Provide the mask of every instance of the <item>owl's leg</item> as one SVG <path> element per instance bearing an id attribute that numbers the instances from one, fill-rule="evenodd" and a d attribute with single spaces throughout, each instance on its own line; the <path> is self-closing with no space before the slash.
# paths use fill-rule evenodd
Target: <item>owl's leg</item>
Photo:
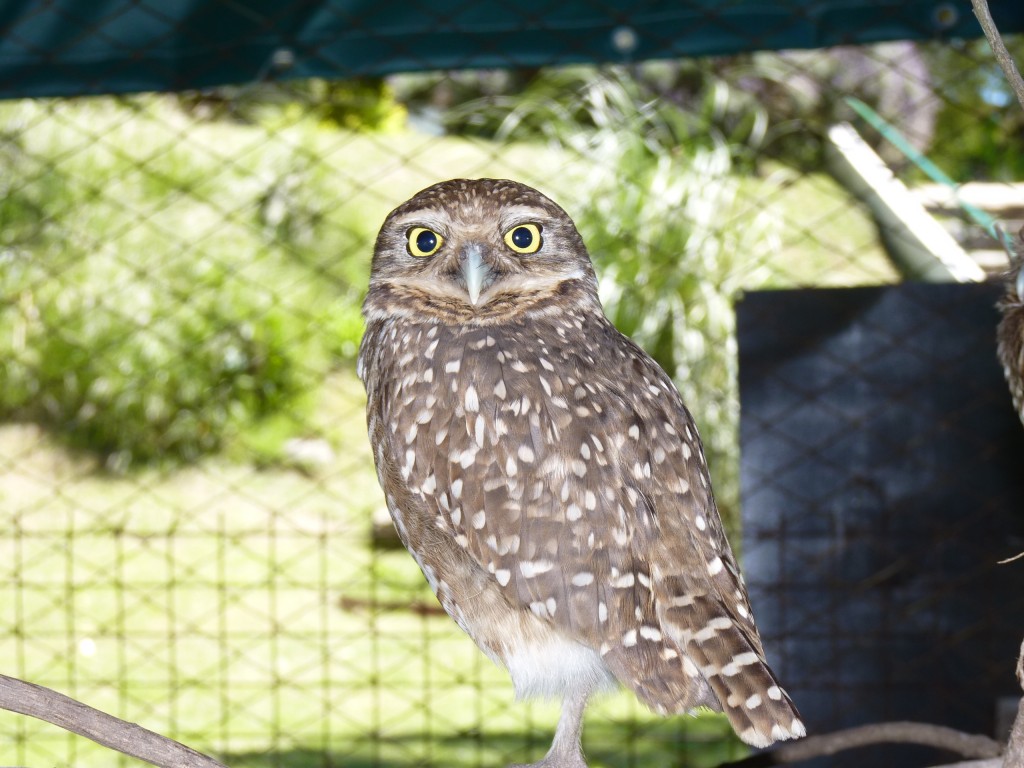
<path id="1" fill-rule="evenodd" d="M 563 700 L 561 714 L 551 748 L 543 760 L 528 765 L 520 764 L 509 766 L 509 768 L 587 768 L 580 745 L 583 716 L 590 690 L 569 692 Z"/>

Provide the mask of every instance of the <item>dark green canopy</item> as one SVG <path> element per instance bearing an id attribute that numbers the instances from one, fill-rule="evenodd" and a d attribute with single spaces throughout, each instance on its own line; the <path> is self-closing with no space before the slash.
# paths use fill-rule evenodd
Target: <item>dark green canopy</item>
<path id="1" fill-rule="evenodd" d="M 263 79 L 317 76 L 336 78 L 404 71 L 482 67 L 528 67 L 577 62 L 624 62 L 641 59 L 726 54 L 763 49 L 808 48 L 901 39 L 979 36 L 980 29 L 967 0 L 944 2 L 905 0 L 650 0 L 641 3 L 622 0 L 522 0 L 501 3 L 477 0 L 398 2 L 384 0 L 9 0 L 0 5 L 0 97 L 45 96 L 198 88 Z M 989 0 L 995 19 L 1004 33 L 1024 30 L 1023 0 Z"/>

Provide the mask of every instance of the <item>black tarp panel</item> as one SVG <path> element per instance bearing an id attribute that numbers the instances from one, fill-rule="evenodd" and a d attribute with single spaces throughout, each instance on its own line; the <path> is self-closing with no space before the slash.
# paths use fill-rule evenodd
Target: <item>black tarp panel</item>
<path id="1" fill-rule="evenodd" d="M 1014 411 L 995 353 L 996 286 L 981 284 L 906 284 L 892 287 L 750 293 L 738 305 L 741 407 L 741 470 L 744 568 L 769 657 L 814 732 L 884 720 L 919 720 L 991 735 L 999 696 L 1020 697 L 1013 670 L 1024 631 L 1024 561 L 999 566 L 998 561 L 1024 551 L 1024 430 Z M 821 762 L 820 766 L 910 766 L 935 764 L 939 755 L 889 748 Z"/>

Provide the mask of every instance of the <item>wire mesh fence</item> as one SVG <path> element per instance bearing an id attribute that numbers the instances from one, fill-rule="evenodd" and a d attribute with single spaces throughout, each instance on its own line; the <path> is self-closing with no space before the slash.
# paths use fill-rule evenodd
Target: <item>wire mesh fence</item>
<path id="1" fill-rule="evenodd" d="M 828 129 L 847 120 L 909 189 L 908 199 L 933 213 L 980 275 L 1006 266 L 985 224 L 939 194 L 923 155 L 957 182 L 989 182 L 972 201 L 1008 222 L 1024 219 L 1024 121 L 963 3 L 885 5 L 820 16 L 805 5 L 651 8 L 532 3 L 485 18 L 466 6 L 352 8 L 332 3 L 230 5 L 127 2 L 94 7 L 73 3 L 42 4 L 0 15 L 0 476 L 0 672 L 52 687 L 239 765 L 497 765 L 545 750 L 557 711 L 552 705 L 514 705 L 509 682 L 441 612 L 412 559 L 394 544 L 372 466 L 354 360 L 362 329 L 359 313 L 375 232 L 388 210 L 431 182 L 452 177 L 510 177 L 538 187 L 571 213 L 596 261 L 608 315 L 671 372 L 700 424 L 724 516 L 734 528 L 739 521 L 739 403 L 734 300 L 748 290 L 890 284 L 908 277 L 895 232 L 880 231 L 878 214 L 835 169 Z M 623 694 L 598 703 L 584 745 L 596 764 L 702 766 L 745 754 L 719 716 L 661 720 Z M 41 724 L 0 712 L 0 764 L 108 765 L 112 755 Z"/>
<path id="2" fill-rule="evenodd" d="M 811 731 L 826 732 L 873 722 L 910 720 L 946 724 L 973 733 L 1005 735 L 1020 697 L 1018 683 L 1005 669 L 1020 647 L 1020 621 L 1002 611 L 1024 590 L 1024 573 L 999 563 L 1024 549 L 1024 522 L 1016 502 L 1024 478 L 1018 470 L 1024 435 L 1006 406 L 1006 384 L 992 353 L 993 304 L 1001 291 L 991 284 L 906 283 L 896 286 L 749 293 L 738 305 L 742 404 L 743 541 L 748 582 L 767 646 L 775 648 L 777 669 L 805 710 Z M 937 765 L 944 762 L 940 753 L 890 745 L 831 757 L 808 765 L 849 766 Z"/>

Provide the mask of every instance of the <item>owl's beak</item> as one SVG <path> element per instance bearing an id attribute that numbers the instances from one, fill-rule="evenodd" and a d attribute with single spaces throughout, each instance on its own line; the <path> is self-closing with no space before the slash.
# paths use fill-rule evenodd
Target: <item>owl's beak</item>
<path id="1" fill-rule="evenodd" d="M 493 282 L 494 273 L 490 266 L 483 260 L 483 247 L 475 242 L 466 246 L 460 260 L 461 273 L 465 282 L 467 292 L 471 303 L 476 306 L 480 297 L 481 292 Z"/>

